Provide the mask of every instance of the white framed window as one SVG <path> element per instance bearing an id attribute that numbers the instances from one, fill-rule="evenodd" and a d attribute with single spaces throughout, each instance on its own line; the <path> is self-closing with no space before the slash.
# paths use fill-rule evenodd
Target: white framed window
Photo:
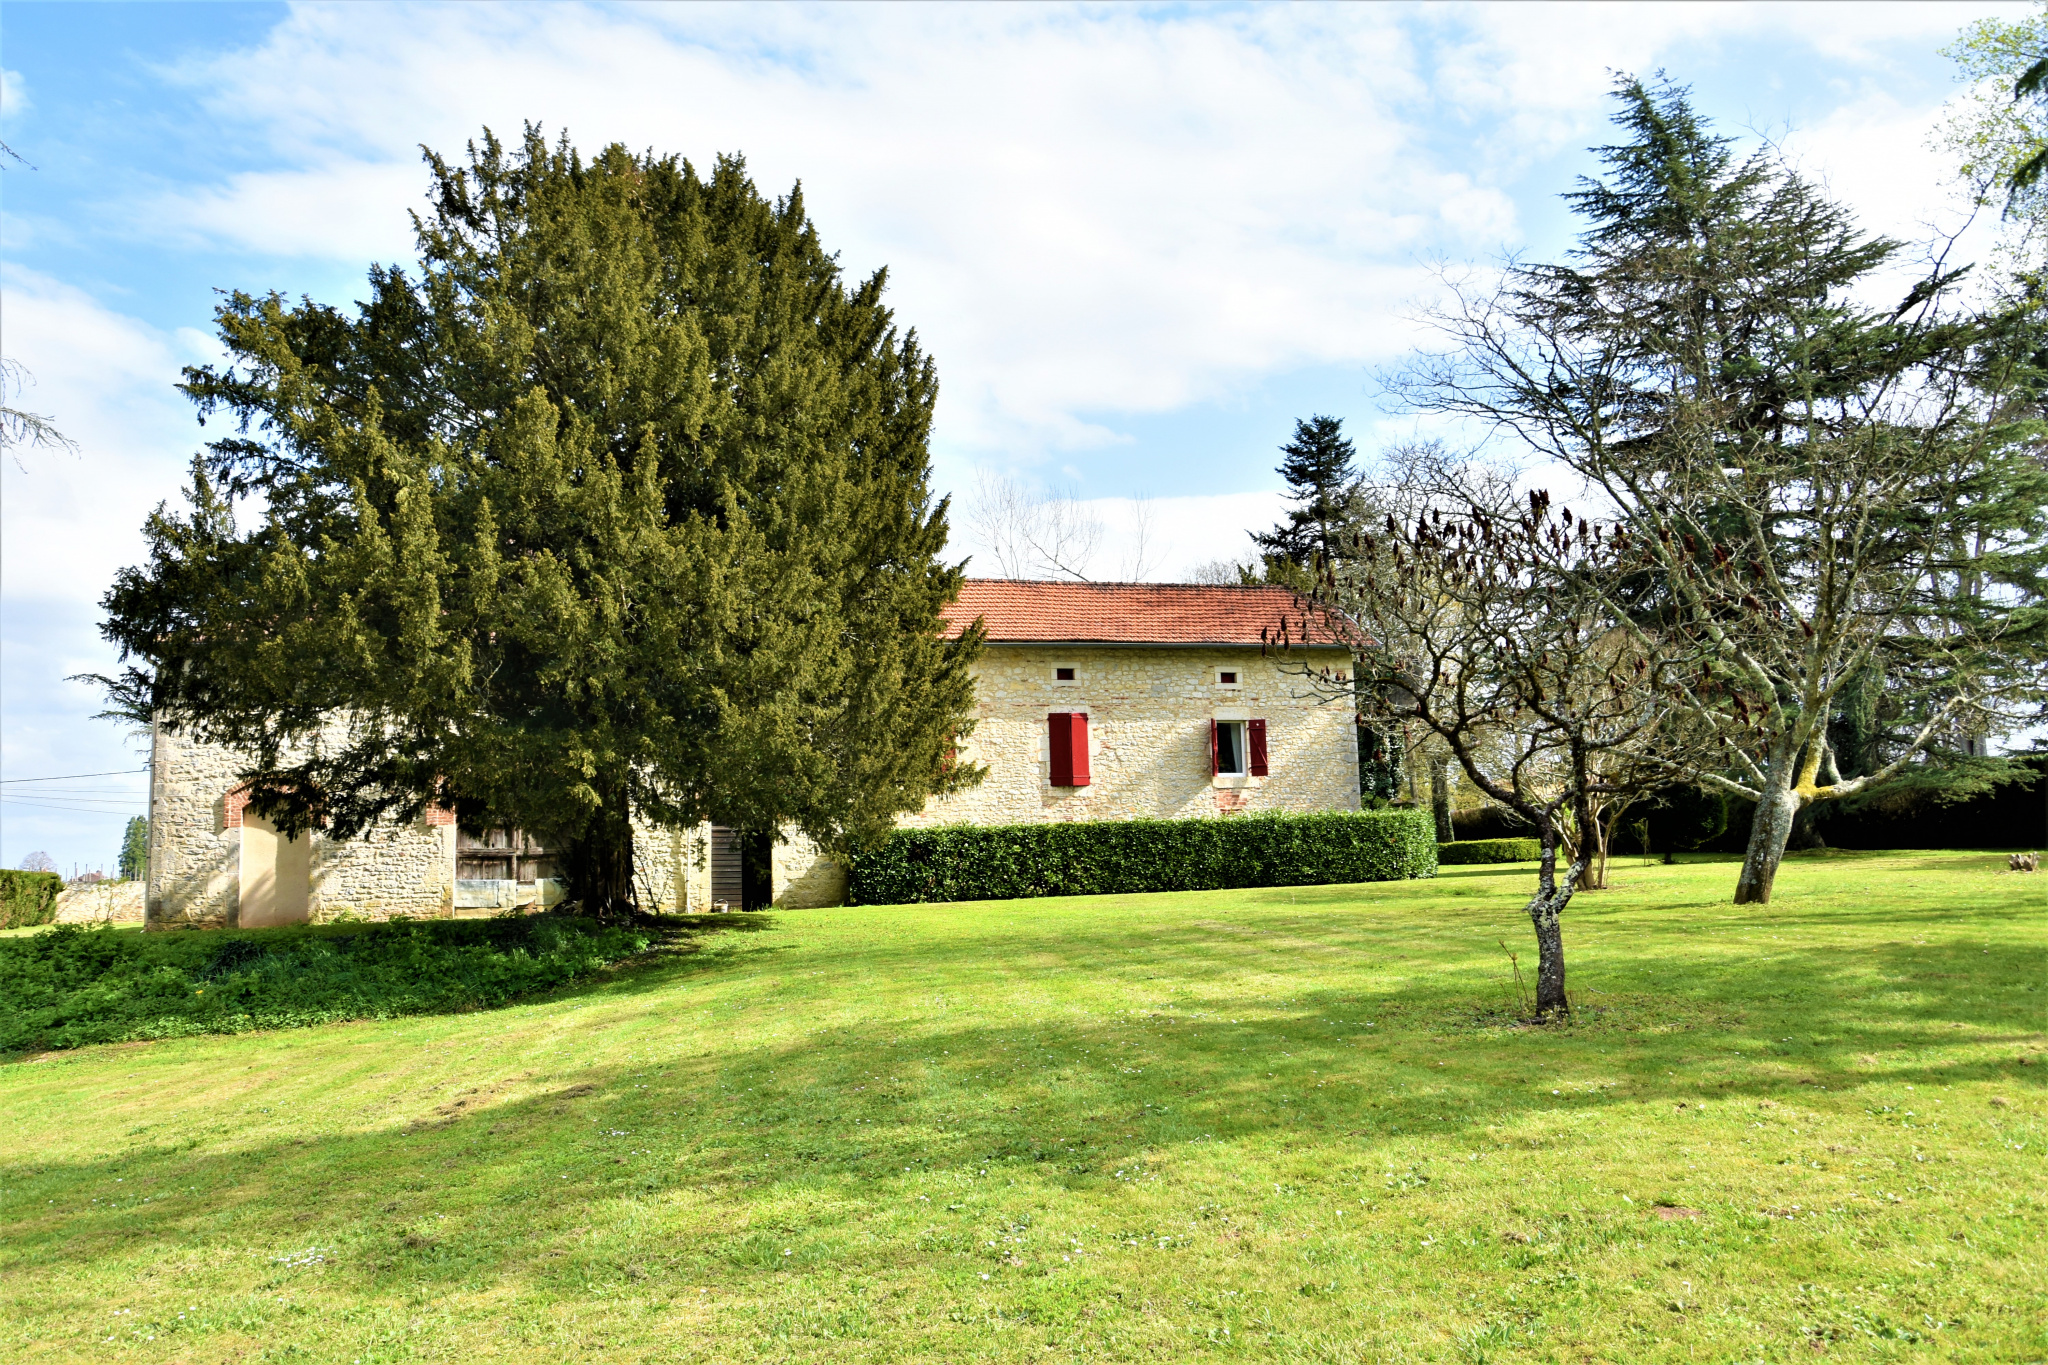
<path id="1" fill-rule="evenodd" d="M 1210 722 L 1209 733 L 1212 778 L 1226 785 L 1240 785 L 1244 780 L 1266 778 L 1269 772 L 1268 724 L 1264 718 L 1246 717 L 1239 714 L 1219 716 Z"/>
<path id="2" fill-rule="evenodd" d="M 1232 667 L 1211 669 L 1211 681 L 1216 686 L 1224 688 L 1237 688 L 1243 686 L 1243 673 L 1240 669 Z"/>
<path id="3" fill-rule="evenodd" d="M 1078 681 L 1079 667 L 1074 664 L 1055 664 L 1051 671 L 1051 680 L 1056 685 L 1075 685 Z"/>
<path id="4" fill-rule="evenodd" d="M 1219 776 L 1243 776 L 1247 774 L 1246 721 L 1215 721 L 1215 774 Z"/>

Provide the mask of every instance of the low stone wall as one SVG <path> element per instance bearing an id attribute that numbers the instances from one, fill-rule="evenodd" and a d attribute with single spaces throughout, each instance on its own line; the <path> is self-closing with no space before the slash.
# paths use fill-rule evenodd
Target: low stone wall
<path id="1" fill-rule="evenodd" d="M 143 923 L 145 916 L 145 883 L 139 880 L 106 881 L 89 885 L 68 888 L 60 893 L 56 903 L 55 922 L 61 924 L 124 923 Z"/>

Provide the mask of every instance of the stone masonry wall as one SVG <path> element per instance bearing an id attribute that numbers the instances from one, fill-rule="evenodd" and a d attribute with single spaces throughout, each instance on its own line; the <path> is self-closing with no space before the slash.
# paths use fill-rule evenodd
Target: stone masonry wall
<path id="1" fill-rule="evenodd" d="M 226 928 L 234 922 L 239 906 L 239 831 L 226 827 L 226 796 L 235 785 L 238 761 L 231 751 L 170 734 L 159 724 L 153 734 L 149 869 L 145 924 L 148 928 L 189 927 Z"/>
<path id="2" fill-rule="evenodd" d="M 978 726 L 960 756 L 990 768 L 984 783 L 898 820 L 902 826 L 1207 817 L 1236 812 L 1358 810 L 1356 731 L 1347 706 L 1317 703 L 1278 663 L 1252 648 L 1180 649 L 995 645 L 976 667 Z M 232 927 L 239 910 L 240 831 L 227 821 L 238 760 L 229 752 L 159 731 L 155 738 L 147 922 L 150 927 Z M 336 841 L 314 834 L 311 918 L 452 915 L 455 826 L 418 823 L 376 829 L 366 840 Z M 636 822 L 636 876 L 643 905 L 674 913 L 710 904 L 709 830 L 671 831 Z M 842 903 L 846 871 L 796 831 L 786 831 L 773 850 L 772 889 L 776 906 L 793 909 Z M 1266 778 L 1211 776 L 1209 722 L 1256 719 L 1266 720 L 1270 774 Z M 1091 784 L 1077 789 L 1049 786 L 1048 713 L 1077 710 L 1089 716 Z M 1348 656 L 1333 650 L 1330 666 L 1348 670 Z M 1059 666 L 1076 670 L 1072 683 L 1055 680 Z M 1221 671 L 1236 671 L 1238 685 L 1220 683 Z"/>
<path id="3" fill-rule="evenodd" d="M 158 726 L 153 739 L 149 875 L 145 922 L 148 928 L 234 928 L 239 918 L 241 835 L 231 800 L 240 761 L 232 751 L 172 734 Z M 310 918 L 315 923 L 341 918 L 450 917 L 455 865 L 454 825 L 416 822 L 375 826 L 362 840 L 333 840 L 316 832 L 312 836 Z"/>
<path id="4" fill-rule="evenodd" d="M 1356 728 L 1348 706 L 1316 703 L 1274 658 L 1262 658 L 1257 649 L 1126 648 L 993 645 L 976 667 L 979 723 L 960 756 L 990 769 L 981 786 L 931 802 L 923 812 L 898 820 L 904 828 L 959 823 L 987 825 L 1052 821 L 1211 817 L 1228 812 L 1358 810 Z M 1270 774 L 1265 778 L 1212 776 L 1209 729 L 1211 720 L 1266 720 Z M 1047 715 L 1062 711 L 1087 713 L 1092 783 L 1079 789 L 1050 787 Z M 1348 672 L 1348 654 L 1331 651 L 1330 667 Z M 1073 682 L 1056 681 L 1055 669 L 1074 667 Z M 1238 674 L 1235 687 L 1218 681 L 1224 670 Z"/>
<path id="5" fill-rule="evenodd" d="M 672 831 L 635 823 L 635 874 L 642 905 L 673 913 L 705 909 L 712 903 L 709 824 L 687 831 Z M 809 908 L 842 904 L 845 896 L 846 870 L 799 831 L 788 829 L 773 847 L 770 864 L 772 901 L 777 908 Z"/>
<path id="6" fill-rule="evenodd" d="M 101 882 L 65 888 L 58 896 L 55 909 L 54 922 L 61 924 L 138 923 L 145 919 L 145 883 L 132 880 L 106 880 Z"/>

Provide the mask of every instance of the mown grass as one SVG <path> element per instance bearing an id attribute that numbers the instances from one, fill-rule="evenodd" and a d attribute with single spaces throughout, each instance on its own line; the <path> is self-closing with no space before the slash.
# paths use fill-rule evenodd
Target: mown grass
<path id="1" fill-rule="evenodd" d="M 1517 1027 L 1502 939 L 1525 956 L 1527 867 L 1450 868 L 1435 882 L 729 916 L 647 970 L 497 1011 L 83 1049 L 0 1066 L 0 1356 L 13 1360 L 584 1360 L 2021 1361 L 2048 1358 L 2048 1239 L 2044 1239 L 2044 883 L 1981 853 L 1793 859 L 1770 907 L 1729 906 L 1732 864 L 1615 868 L 1616 889 L 1576 900 L 1567 921 L 1579 1022 L 1556 1030 Z"/>

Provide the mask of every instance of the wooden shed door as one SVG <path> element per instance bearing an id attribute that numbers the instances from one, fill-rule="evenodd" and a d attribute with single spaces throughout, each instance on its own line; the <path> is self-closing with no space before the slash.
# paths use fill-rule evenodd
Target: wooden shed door
<path id="1" fill-rule="evenodd" d="M 725 903 L 731 910 L 753 910 L 767 908 L 772 900 L 769 836 L 713 825 L 711 833 L 711 903 Z"/>

